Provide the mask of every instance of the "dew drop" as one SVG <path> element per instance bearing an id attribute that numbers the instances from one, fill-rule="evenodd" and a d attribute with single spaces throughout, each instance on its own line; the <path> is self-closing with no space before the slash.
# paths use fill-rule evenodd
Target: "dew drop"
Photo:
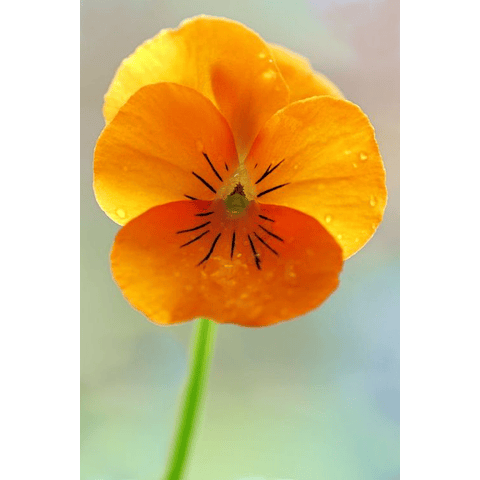
<path id="1" fill-rule="evenodd" d="M 361 161 L 365 161 L 369 158 L 368 157 L 364 152 L 360 152 L 359 157 Z"/>
<path id="2" fill-rule="evenodd" d="M 326 223 L 330 223 L 332 220 L 332 216 L 330 215 L 326 215 L 325 217 L 325 221 Z"/>
<path id="3" fill-rule="evenodd" d="M 358 164 L 357 163 L 353 163 L 353 167 L 356 168 L 358 168 Z"/>
<path id="4" fill-rule="evenodd" d="M 274 70 L 267 70 L 262 74 L 262 78 L 265 80 L 273 80 L 275 79 L 277 74 L 276 73 Z"/>
<path id="5" fill-rule="evenodd" d="M 355 243 L 358 243 L 359 242 L 359 238 L 357 236 L 355 239 Z"/>
<path id="6" fill-rule="evenodd" d="M 346 155 L 350 155 L 352 153 L 351 150 L 345 150 L 344 153 Z"/>
<path id="7" fill-rule="evenodd" d="M 266 58 L 267 55 L 266 52 L 261 52 L 258 54 L 258 58 L 262 59 Z"/>
<path id="8" fill-rule="evenodd" d="M 117 208 L 116 213 L 118 216 L 118 217 L 122 218 L 122 219 L 126 217 L 126 214 L 124 210 L 122 209 L 118 209 Z"/>
<path id="9" fill-rule="evenodd" d="M 343 235 L 342 234 L 338 234 L 337 237 L 337 239 L 341 240 L 343 237 Z"/>
<path id="10" fill-rule="evenodd" d="M 377 203 L 376 199 L 372 194 L 370 197 L 370 202 L 369 202 L 371 207 L 375 207 Z"/>

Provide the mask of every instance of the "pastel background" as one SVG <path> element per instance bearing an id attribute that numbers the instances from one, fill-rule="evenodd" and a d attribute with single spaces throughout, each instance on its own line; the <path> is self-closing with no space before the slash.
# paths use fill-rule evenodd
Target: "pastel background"
<path id="1" fill-rule="evenodd" d="M 308 57 L 315 68 L 330 77 L 351 101 L 361 106 L 373 123 L 387 172 L 389 199 L 383 224 L 365 248 L 346 262 L 339 288 L 322 307 L 299 319 L 272 327 L 252 330 L 234 326 L 220 326 L 203 422 L 192 454 L 187 480 L 289 479 L 294 480 L 393 480 L 399 478 L 399 0 L 234 1 L 222 0 L 161 1 L 157 0 L 83 0 L 81 10 L 81 403 L 81 455 L 83 480 L 154 480 L 161 474 L 175 422 L 177 402 L 186 375 L 189 341 L 194 323 L 171 327 L 157 327 L 129 306 L 112 280 L 109 268 L 109 250 L 119 227 L 106 217 L 95 202 L 91 186 L 93 147 L 104 124 L 101 112 L 103 96 L 121 60 L 164 27 L 176 27 L 185 18 L 202 13 L 233 18 L 256 30 L 265 40 L 281 44 Z"/>

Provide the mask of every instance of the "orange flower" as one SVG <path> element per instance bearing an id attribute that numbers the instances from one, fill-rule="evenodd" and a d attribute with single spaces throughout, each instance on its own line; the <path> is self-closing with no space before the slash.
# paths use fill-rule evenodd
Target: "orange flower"
<path id="1" fill-rule="evenodd" d="M 97 201 L 109 217 L 123 226 L 117 236 L 111 254 L 112 274 L 129 302 L 154 322 L 167 325 L 203 316 L 219 322 L 253 326 L 269 325 L 304 314 L 321 304 L 336 288 L 344 259 L 355 253 L 368 241 L 381 221 L 386 201 L 385 174 L 371 124 L 358 107 L 343 99 L 341 92 L 328 80 L 312 70 L 307 60 L 278 46 L 266 44 L 257 34 L 235 21 L 201 16 L 186 21 L 176 30 L 164 30 L 144 44 L 122 63 L 105 97 L 104 113 L 107 124 L 95 148 L 94 185 Z"/>

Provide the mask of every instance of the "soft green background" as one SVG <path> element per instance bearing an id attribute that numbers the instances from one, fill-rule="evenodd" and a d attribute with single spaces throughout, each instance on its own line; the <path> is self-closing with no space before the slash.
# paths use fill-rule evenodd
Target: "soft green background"
<path id="1" fill-rule="evenodd" d="M 185 18 L 201 13 L 230 17 L 248 25 L 269 41 L 281 44 L 308 57 L 316 69 L 328 75 L 352 101 L 360 105 L 374 124 L 386 167 L 389 200 L 383 224 L 368 245 L 345 264 L 339 289 L 321 308 L 301 318 L 277 326 L 254 330 L 231 326 L 220 326 L 203 424 L 197 439 L 187 478 L 191 480 L 237 480 L 249 478 L 308 480 L 398 480 L 399 476 L 399 0 L 373 1 L 326 0 L 308 1 L 229 1 L 199 0 L 185 1 L 83 0 L 81 12 L 81 179 L 82 183 L 81 238 L 81 282 L 82 480 L 153 480 L 161 474 L 174 426 L 177 401 L 186 374 L 189 340 L 193 323 L 165 328 L 153 325 L 129 306 L 110 277 L 108 254 L 118 226 L 105 216 L 95 202 L 91 187 L 93 146 L 103 126 L 102 99 L 119 63 L 142 42 L 165 27 L 175 27 Z"/>

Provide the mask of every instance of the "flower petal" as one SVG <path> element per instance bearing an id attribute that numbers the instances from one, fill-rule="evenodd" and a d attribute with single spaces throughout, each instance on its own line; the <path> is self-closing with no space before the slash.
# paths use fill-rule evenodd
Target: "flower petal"
<path id="1" fill-rule="evenodd" d="M 132 94 L 145 85 L 164 81 L 176 83 L 193 88 L 211 100 L 220 110 L 230 124 L 236 140 L 239 151 L 248 150 L 256 134 L 267 118 L 288 103 L 288 89 L 272 58 L 267 45 L 256 33 L 237 22 L 221 18 L 199 16 L 183 22 L 177 30 L 165 29 L 142 45 L 129 57 L 123 61 L 105 97 L 104 114 L 107 123 L 112 120 L 120 108 Z"/>
<path id="2" fill-rule="evenodd" d="M 319 305 L 336 289 L 342 264 L 342 252 L 337 243 L 316 220 L 295 210 L 283 207 L 250 203 L 248 215 L 234 220 L 221 215 L 223 201 L 210 202 L 200 201 L 193 202 L 184 201 L 167 204 L 151 209 L 124 226 L 117 235 L 111 255 L 113 275 L 128 301 L 155 323 L 168 324 L 186 321 L 201 316 L 223 323 L 234 323 L 246 326 L 266 326 L 304 314 Z"/>
<path id="3" fill-rule="evenodd" d="M 344 97 L 340 90 L 325 76 L 313 70 L 309 61 L 305 58 L 283 47 L 273 44 L 268 45 L 277 65 L 290 90 L 290 102 L 292 102 L 314 96 L 318 96 L 327 95 L 342 99 Z"/>
<path id="4" fill-rule="evenodd" d="M 117 223 L 123 224 L 154 206 L 187 198 L 196 199 L 213 199 L 216 191 L 234 172 L 239 163 L 232 134 L 226 121 L 210 101 L 193 89 L 170 83 L 160 83 L 143 87 L 130 98 L 111 122 L 106 126 L 97 143 L 94 158 L 94 187 L 97 200 L 102 209 Z"/>
<path id="5" fill-rule="evenodd" d="M 349 102 L 326 96 L 307 99 L 289 105 L 277 113 L 264 125 L 253 145 L 245 164 L 249 174 L 256 184 L 258 200 L 297 209 L 314 217 L 330 232 L 342 247 L 344 258 L 348 258 L 361 248 L 373 234 L 381 221 L 386 202 L 385 172 L 372 127 L 368 119 L 359 107 Z"/>

